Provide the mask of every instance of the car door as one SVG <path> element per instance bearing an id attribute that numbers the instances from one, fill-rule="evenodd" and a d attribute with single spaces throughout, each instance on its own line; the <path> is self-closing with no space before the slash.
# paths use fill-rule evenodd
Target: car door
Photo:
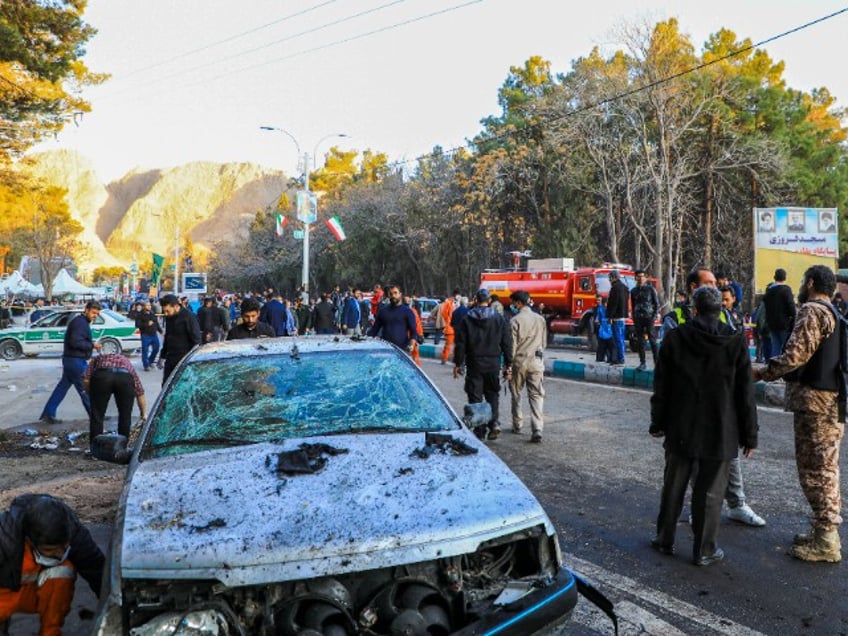
<path id="1" fill-rule="evenodd" d="M 91 331 L 92 341 L 96 343 L 106 332 L 106 324 L 104 319 L 102 316 L 98 315 L 90 325 Z"/>
<path id="2" fill-rule="evenodd" d="M 24 355 L 31 355 L 41 353 L 63 353 L 64 336 L 67 324 L 71 317 L 70 313 L 63 312 L 48 315 L 39 320 L 26 331 L 23 347 Z"/>

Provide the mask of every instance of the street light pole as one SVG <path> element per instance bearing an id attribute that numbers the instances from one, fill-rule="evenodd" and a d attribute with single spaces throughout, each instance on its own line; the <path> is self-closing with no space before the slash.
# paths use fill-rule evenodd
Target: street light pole
<path id="1" fill-rule="evenodd" d="M 309 257 L 310 223 L 306 219 L 310 218 L 312 212 L 310 192 L 310 166 L 308 153 L 303 153 L 303 169 L 304 201 L 307 209 L 302 219 L 303 225 L 303 254 L 302 277 L 303 302 L 308 305 L 309 299 Z M 269 126 L 260 126 L 261 130 L 282 132 L 292 140 L 297 149 L 298 157 L 301 153 L 299 144 L 294 136 L 283 128 Z M 323 137 L 316 143 L 312 158 L 313 162 L 313 169 L 315 168 L 314 161 L 321 143 L 326 140 L 333 137 L 348 137 L 346 133 L 333 133 Z"/>
<path id="2" fill-rule="evenodd" d="M 304 221 L 303 248 L 302 283 L 302 301 L 308 308 L 309 304 L 309 254 L 310 232 L 310 223 Z M 304 153 L 304 184 L 306 205 L 308 210 L 304 218 L 310 218 L 311 214 L 310 180 L 309 169 L 309 158 L 307 153 Z"/>

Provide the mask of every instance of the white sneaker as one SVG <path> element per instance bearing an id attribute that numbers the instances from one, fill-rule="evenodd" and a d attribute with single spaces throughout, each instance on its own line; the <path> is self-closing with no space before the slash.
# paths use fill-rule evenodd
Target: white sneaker
<path id="1" fill-rule="evenodd" d="M 766 521 L 752 510 L 746 503 L 741 506 L 733 508 L 729 508 L 727 516 L 730 520 L 745 524 L 754 527 L 762 527 L 766 525 Z"/>

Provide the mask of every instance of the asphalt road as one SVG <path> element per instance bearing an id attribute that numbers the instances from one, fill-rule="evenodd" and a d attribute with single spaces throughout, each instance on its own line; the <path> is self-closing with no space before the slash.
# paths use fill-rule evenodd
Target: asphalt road
<path id="1" fill-rule="evenodd" d="M 718 539 L 727 555 L 723 562 L 703 569 L 690 563 L 692 534 L 686 522 L 687 509 L 678 529 L 676 557 L 661 556 L 649 547 L 659 503 L 663 466 L 662 442 L 648 436 L 649 398 L 648 391 L 554 379 L 546 380 L 545 431 L 542 445 L 527 444 L 527 436 L 508 433 L 489 445 L 537 495 L 558 528 L 566 563 L 598 586 L 615 603 L 622 620 L 622 634 L 803 634 L 828 635 L 848 633 L 848 583 L 844 564 L 809 564 L 794 560 L 786 553 L 794 533 L 806 528 L 808 507 L 798 484 L 794 461 L 791 416 L 773 408 L 759 408 L 760 446 L 751 459 L 742 461 L 748 503 L 768 521 L 765 528 L 752 528 L 724 520 Z M 464 403 L 461 380 L 453 380 L 449 367 L 427 360 L 423 366 L 456 409 Z M 584 600 L 567 634 L 612 633 L 608 619 L 591 611 Z M 508 431 L 509 397 L 501 397 L 501 419 Z"/>
<path id="2" fill-rule="evenodd" d="M 750 528 L 725 521 L 718 538 L 728 557 L 722 563 L 701 569 L 690 564 L 691 534 L 684 518 L 679 527 L 676 557 L 659 556 L 649 546 L 658 507 L 663 461 L 661 442 L 647 435 L 649 393 L 641 390 L 552 379 L 546 382 L 546 427 L 542 445 L 527 444 L 528 436 L 505 433 L 489 446 L 523 479 L 544 505 L 559 531 L 567 565 L 598 586 L 615 604 L 622 622 L 620 634 L 802 634 L 819 635 L 848 634 L 848 584 L 844 564 L 809 564 L 796 561 L 786 554 L 792 535 L 806 526 L 807 505 L 796 482 L 790 416 L 775 409 L 760 408 L 760 448 L 743 465 L 748 502 L 769 522 L 765 528 Z M 61 371 L 59 358 L 41 358 L 0 364 L 0 429 L 34 424 Z M 573 620 L 560 634 L 612 634 L 610 622 L 582 600 Z M 451 366 L 424 359 L 423 368 L 457 409 L 465 403 L 461 380 L 452 379 Z M 78 398 L 72 390 L 59 409 L 59 417 L 85 426 L 84 412 Z M 158 391 L 160 372 L 142 373 L 150 405 Z M 106 547 L 109 528 L 97 528 L 96 537 Z M 503 397 L 502 421 L 508 426 L 509 398 Z"/>

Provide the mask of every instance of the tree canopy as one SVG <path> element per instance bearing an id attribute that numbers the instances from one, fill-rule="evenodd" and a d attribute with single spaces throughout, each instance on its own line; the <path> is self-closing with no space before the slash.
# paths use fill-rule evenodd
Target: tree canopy
<path id="1" fill-rule="evenodd" d="M 438 147 L 403 172 L 381 163 L 379 171 L 367 167 L 371 156 L 333 150 L 313 179 L 314 188 L 324 190 L 320 218 L 338 215 L 349 238 L 340 244 L 313 225 L 311 260 L 312 290 L 345 283 L 366 287 L 391 280 L 419 294 L 446 295 L 455 285 L 472 292 L 483 269 L 507 265 L 507 252 L 531 250 L 535 258 L 573 256 L 577 263 L 628 262 L 653 272 L 665 290 L 674 290 L 683 274 L 696 263 L 722 270 L 741 282 L 751 281 L 753 269 L 751 208 L 792 204 L 846 208 L 848 197 L 845 115 L 825 87 L 806 93 L 785 86 L 782 63 L 725 28 L 711 35 L 699 52 L 674 19 L 653 24 L 632 24 L 621 29 L 622 47 L 604 55 L 598 47 L 573 62 L 567 72 L 554 76 L 550 62 L 536 55 L 511 69 L 497 94 L 502 113 L 485 118 L 469 150 L 446 152 Z M 288 233 L 281 242 L 274 239 L 270 210 L 263 212 L 251 229 L 250 245 L 261 245 L 262 256 L 277 255 L 263 275 L 265 284 L 291 285 L 299 280 L 300 244 Z"/>
<path id="2" fill-rule="evenodd" d="M 4 0 L 0 5 L 0 162 L 8 162 L 44 137 L 55 133 L 90 109 L 90 104 L 80 96 L 80 88 L 105 81 L 106 76 L 91 72 L 82 61 L 86 42 L 97 32 L 81 18 L 87 4 L 87 0 Z"/>

